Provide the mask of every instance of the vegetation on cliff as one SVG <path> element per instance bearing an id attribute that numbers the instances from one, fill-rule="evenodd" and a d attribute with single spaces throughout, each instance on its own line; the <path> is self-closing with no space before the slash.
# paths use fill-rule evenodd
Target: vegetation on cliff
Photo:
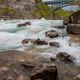
<path id="1" fill-rule="evenodd" d="M 61 18 L 65 18 L 69 16 L 71 13 L 72 12 L 67 11 L 62 10 L 64 9 L 59 9 L 55 11 L 54 8 L 52 8 L 42 2 L 42 0 L 34 0 L 34 4 L 30 2 L 29 3 L 28 5 L 27 2 L 28 4 L 28 0 L 16 0 L 12 1 L 8 0 L 0 0 L 0 5 L 1 3 L 0 8 L 0 17 L 4 18 L 2 16 L 8 17 L 11 18 L 42 18 L 43 17 L 47 19 Z M 28 10 L 28 7 L 32 9 Z M 25 4 L 22 3 L 26 2 L 25 3 Z M 16 4 L 17 3 L 19 4 Z"/>
<path id="2" fill-rule="evenodd" d="M 47 19 L 54 19 L 54 17 L 64 18 L 69 16 L 71 13 L 72 12 L 66 11 L 62 10 L 64 9 L 59 9 L 55 11 L 54 8 L 52 8 L 45 4 L 41 2 L 42 1 L 40 0 L 40 2 L 36 3 L 39 4 L 37 6 L 37 10 L 33 12 L 33 16 L 37 17 L 35 16 L 38 15 L 40 19 L 42 17 L 43 17 Z"/>

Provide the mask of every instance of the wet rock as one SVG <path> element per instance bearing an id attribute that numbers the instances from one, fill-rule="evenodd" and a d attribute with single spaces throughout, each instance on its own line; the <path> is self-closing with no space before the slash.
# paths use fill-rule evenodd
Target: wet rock
<path id="1" fill-rule="evenodd" d="M 63 23 L 65 25 L 69 24 L 67 23 L 69 22 L 64 20 Z"/>
<path id="2" fill-rule="evenodd" d="M 22 44 L 27 44 L 29 41 L 29 39 L 24 39 L 23 41 L 22 39 Z"/>
<path id="3" fill-rule="evenodd" d="M 34 68 L 33 73 L 31 76 L 31 80 L 36 80 L 38 79 L 43 80 L 58 80 L 58 75 L 57 68 L 55 64 L 42 64 L 44 65 L 40 65 Z"/>
<path id="4" fill-rule="evenodd" d="M 4 71 L 0 71 L 0 80 L 4 80 L 4 74 L 5 72 Z"/>
<path id="5" fill-rule="evenodd" d="M 35 67 L 35 65 L 31 63 L 22 63 L 21 66 L 25 69 L 31 69 Z"/>
<path id="6" fill-rule="evenodd" d="M 17 80 L 30 80 L 27 76 L 21 75 L 19 76 L 18 76 Z"/>
<path id="7" fill-rule="evenodd" d="M 80 24 L 68 24 L 67 27 L 67 32 L 71 34 L 78 35 L 80 35 Z"/>
<path id="8" fill-rule="evenodd" d="M 23 45 L 29 43 L 30 42 L 37 45 L 47 45 L 48 43 L 47 42 L 43 40 L 37 39 L 33 40 L 35 39 L 24 39 L 22 42 Z"/>
<path id="9" fill-rule="evenodd" d="M 33 42 L 35 45 L 48 45 L 48 43 L 47 42 L 43 40 L 38 39 Z"/>
<path id="10" fill-rule="evenodd" d="M 59 35 L 56 31 L 52 30 L 45 32 L 45 35 L 50 38 L 54 38 L 59 36 Z"/>
<path id="11" fill-rule="evenodd" d="M 28 43 L 33 41 L 31 40 L 33 39 L 26 39 L 22 40 L 22 43 L 23 45 Z"/>
<path id="12" fill-rule="evenodd" d="M 16 26 L 20 27 L 28 25 L 31 25 L 31 22 L 26 22 L 24 23 L 19 24 Z"/>
<path id="13" fill-rule="evenodd" d="M 56 55 L 56 59 L 59 61 L 64 62 L 68 62 L 66 63 L 72 62 L 73 63 L 75 59 L 75 58 L 68 54 L 69 53 L 64 52 L 60 52 Z"/>
<path id="14" fill-rule="evenodd" d="M 57 42 L 49 42 L 49 45 L 52 46 L 56 47 L 60 47 L 59 43 Z"/>
<path id="15" fill-rule="evenodd" d="M 50 57 L 50 59 L 52 62 L 57 60 L 55 59 L 57 58 L 52 57 Z"/>
<path id="16" fill-rule="evenodd" d="M 80 10 L 77 11 L 73 13 L 69 16 L 69 21 L 67 22 L 71 23 L 75 23 L 75 24 L 79 23 L 80 17 Z"/>
<path id="17" fill-rule="evenodd" d="M 5 66 L 1 68 L 0 69 L 2 71 L 8 71 L 9 69 L 9 68 Z"/>
<path id="18" fill-rule="evenodd" d="M 79 74 L 72 79 L 74 80 L 80 80 L 80 74 Z"/>
<path id="19" fill-rule="evenodd" d="M 3 80 L 13 80 L 15 79 L 11 76 L 7 76 L 6 78 L 5 76 Z"/>
<path id="20" fill-rule="evenodd" d="M 58 26 L 55 28 L 61 29 L 65 29 L 65 28 L 64 24 L 63 26 Z"/>
<path id="21" fill-rule="evenodd" d="M 31 39 L 26 39 L 22 40 L 22 42 L 23 45 L 30 43 L 33 43 L 37 40 Z"/>

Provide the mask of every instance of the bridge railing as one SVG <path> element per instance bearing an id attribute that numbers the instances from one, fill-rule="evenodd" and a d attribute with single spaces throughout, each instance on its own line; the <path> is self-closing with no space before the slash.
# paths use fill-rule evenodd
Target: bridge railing
<path id="1" fill-rule="evenodd" d="M 64 5 L 74 2 L 74 0 L 55 0 L 51 1 L 45 1 L 42 3 L 50 5 L 53 7 L 58 8 L 63 6 Z"/>

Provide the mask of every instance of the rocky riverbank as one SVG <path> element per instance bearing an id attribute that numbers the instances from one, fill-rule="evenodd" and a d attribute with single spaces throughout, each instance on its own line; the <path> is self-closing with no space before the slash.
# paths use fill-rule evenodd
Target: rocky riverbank
<path id="1" fill-rule="evenodd" d="M 35 9 L 35 4 L 34 0 L 2 0 L 4 1 L 1 0 L 0 3 L 0 18 L 3 19 L 7 20 L 8 19 L 23 19 L 27 18 L 30 19 L 34 18 L 32 14 L 32 13 Z"/>
<path id="2" fill-rule="evenodd" d="M 79 78 L 80 70 L 80 66 L 75 65 L 77 64 L 80 65 L 80 46 L 80 42 L 77 44 L 76 42 L 72 41 L 71 40 L 75 39 L 75 35 L 74 37 L 69 34 L 67 34 L 66 30 L 66 26 L 63 25 L 63 21 L 61 20 L 50 20 L 43 19 L 39 20 L 5 20 L 1 20 L 0 27 L 0 48 L 0 80 L 34 80 L 38 79 L 47 80 L 77 80 L 75 79 Z"/>
<path id="3" fill-rule="evenodd" d="M 58 80 L 56 79 L 63 80 L 79 80 L 80 78 L 78 79 L 76 79 L 76 77 L 80 72 L 80 67 L 78 67 L 72 64 L 68 64 L 58 63 L 56 61 L 52 62 L 53 61 L 49 60 L 39 57 L 35 56 L 25 52 L 18 51 L 12 50 L 13 51 L 8 51 L 0 52 L 0 80 L 36 80 L 37 78 L 40 79 L 41 77 L 41 80 L 46 80 L 44 79 L 49 80 L 54 80 L 52 79 Z M 44 76 L 41 75 L 40 77 L 40 74 L 44 74 Z M 51 73 L 50 72 L 49 70 L 51 69 Z M 51 74 L 52 74 L 53 77 L 51 77 Z M 34 78 L 31 77 L 34 76 Z M 57 67 L 57 72 L 56 70 Z M 49 67 L 50 65 L 50 69 Z M 46 72 L 47 70 L 47 74 Z M 46 73 L 43 73 L 44 72 Z"/>

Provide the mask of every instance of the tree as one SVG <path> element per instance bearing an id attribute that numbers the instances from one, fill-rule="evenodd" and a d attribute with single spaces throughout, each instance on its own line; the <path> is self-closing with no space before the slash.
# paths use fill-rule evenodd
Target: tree
<path id="1" fill-rule="evenodd" d="M 38 4 L 43 2 L 41 1 L 43 0 L 35 0 L 35 6 L 37 7 Z"/>

